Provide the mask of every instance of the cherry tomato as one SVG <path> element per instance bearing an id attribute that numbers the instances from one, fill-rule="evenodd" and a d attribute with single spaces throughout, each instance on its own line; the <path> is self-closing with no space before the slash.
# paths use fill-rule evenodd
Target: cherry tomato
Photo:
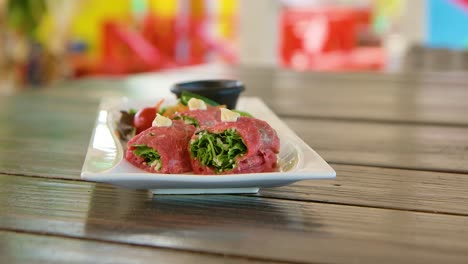
<path id="1" fill-rule="evenodd" d="M 147 107 L 139 110 L 135 115 L 133 121 L 133 125 L 134 125 L 136 129 L 136 133 L 138 134 L 143 131 L 152 126 L 152 123 L 156 116 L 156 111 L 155 107 Z"/>

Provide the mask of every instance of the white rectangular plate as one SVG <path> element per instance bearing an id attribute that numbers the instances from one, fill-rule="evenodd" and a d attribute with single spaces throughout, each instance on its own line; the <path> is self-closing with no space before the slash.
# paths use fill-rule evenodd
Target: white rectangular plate
<path id="1" fill-rule="evenodd" d="M 281 143 L 279 157 L 279 172 L 224 175 L 167 174 L 149 173 L 133 166 L 123 158 L 124 150 L 115 132 L 115 126 L 120 117 L 120 110 L 136 109 L 155 104 L 159 99 L 155 99 L 150 102 L 133 101 L 125 98 L 104 99 L 100 105 L 97 119 L 88 149 L 81 175 L 82 179 L 92 181 L 109 183 L 133 189 L 149 189 L 156 194 L 233 193 L 255 193 L 262 187 L 271 187 L 287 185 L 300 180 L 319 179 L 327 179 L 336 177 L 335 172 L 320 156 L 303 141 L 272 112 L 258 97 L 241 97 L 238 102 L 237 109 L 251 113 L 255 117 L 267 121 L 277 132 Z M 176 97 L 169 97 L 164 99 L 166 105 L 176 104 Z"/>

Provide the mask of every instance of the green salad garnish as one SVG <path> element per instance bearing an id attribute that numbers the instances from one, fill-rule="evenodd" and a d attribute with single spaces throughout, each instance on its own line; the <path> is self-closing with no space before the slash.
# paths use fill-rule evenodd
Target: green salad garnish
<path id="1" fill-rule="evenodd" d="M 147 164 L 148 166 L 156 168 L 154 169 L 156 170 L 160 170 L 162 166 L 159 153 L 154 149 L 146 145 L 141 145 L 137 144 L 132 146 L 134 147 L 133 153 L 137 156 L 142 157 Z"/>
<path id="2" fill-rule="evenodd" d="M 188 116 L 183 115 L 179 115 L 175 117 L 174 116 L 174 120 L 183 120 L 185 124 L 194 125 L 195 127 L 199 127 L 199 122 L 195 118 Z"/>
<path id="3" fill-rule="evenodd" d="M 185 105 L 187 105 L 188 101 L 192 98 L 194 98 L 199 99 L 203 101 L 208 105 L 214 106 L 218 106 L 220 104 L 210 99 L 200 95 L 186 91 L 182 91 L 181 94 L 180 98 L 180 102 Z"/>
<path id="4" fill-rule="evenodd" d="M 247 148 L 238 132 L 232 128 L 221 133 L 210 133 L 206 131 L 201 131 L 197 133 L 198 137 L 190 145 L 190 152 L 191 156 L 197 159 L 202 165 L 214 168 L 217 173 L 234 169 L 236 165 L 235 161 L 238 156 L 243 155 L 247 152 Z"/>
<path id="5" fill-rule="evenodd" d="M 247 112 L 234 109 L 230 110 L 232 111 L 240 114 L 240 116 L 251 117 L 253 117 L 251 114 Z"/>
<path id="6" fill-rule="evenodd" d="M 139 111 L 137 109 L 131 108 L 128 110 L 128 112 L 130 115 L 134 115 Z"/>
<path id="7" fill-rule="evenodd" d="M 164 107 L 162 107 L 161 110 L 160 109 L 158 113 L 161 115 L 162 115 L 167 111 L 168 107 L 166 106 Z"/>

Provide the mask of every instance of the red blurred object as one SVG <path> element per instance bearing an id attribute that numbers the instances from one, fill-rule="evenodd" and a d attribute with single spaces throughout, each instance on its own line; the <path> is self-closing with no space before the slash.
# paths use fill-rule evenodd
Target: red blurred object
<path id="1" fill-rule="evenodd" d="M 103 24 L 102 35 L 102 56 L 99 64 L 92 72 L 96 74 L 109 74 L 118 75 L 137 72 L 151 71 L 180 66 L 199 64 L 207 61 L 207 55 L 216 54 L 229 63 L 234 63 L 237 59 L 235 50 L 231 43 L 216 38 L 210 35 L 205 27 L 211 18 L 202 13 L 201 15 L 172 18 L 161 18 L 151 15 L 146 16 L 142 23 L 141 30 L 132 29 L 128 26 L 114 21 L 109 21 Z"/>
<path id="2" fill-rule="evenodd" d="M 171 17 L 159 17 L 152 14 L 148 14 L 143 20 L 141 33 L 143 38 L 144 38 L 151 44 L 159 49 L 161 53 L 162 53 L 173 61 L 176 62 L 176 45 L 178 40 L 177 37 L 177 26 L 176 19 Z"/>
<path id="3" fill-rule="evenodd" d="M 467 12 L 468 12 L 468 0 L 453 0 L 455 3 L 456 4 L 460 6 L 461 8 Z"/>
<path id="4" fill-rule="evenodd" d="M 373 70 L 381 68 L 384 64 L 384 55 L 382 49 L 378 47 L 370 48 L 362 48 L 357 46 L 359 32 L 364 29 L 369 27 L 371 20 L 371 13 L 369 9 L 338 8 L 315 8 L 313 9 L 286 9 L 282 11 L 280 19 L 280 58 L 282 66 L 303 70 Z"/>
<path id="5" fill-rule="evenodd" d="M 180 18 L 180 21 L 184 21 L 177 30 L 178 42 L 185 42 L 187 50 L 185 52 L 186 57 L 183 59 L 186 64 L 191 65 L 198 64 L 206 62 L 208 56 L 214 54 L 219 56 L 225 61 L 229 63 L 235 63 L 237 60 L 235 49 L 232 44 L 225 40 L 212 36 L 208 30 L 208 26 L 213 18 L 204 12 L 184 18 Z"/>
<path id="6" fill-rule="evenodd" d="M 98 63 L 85 64 L 80 61 L 78 56 L 73 56 L 73 65 L 80 67 L 79 73 L 75 67 L 75 76 L 102 74 L 121 75 L 131 73 L 152 71 L 182 66 L 204 63 L 215 57 L 219 58 L 229 63 L 236 63 L 237 57 L 233 44 L 226 40 L 213 34 L 212 26 L 219 21 L 230 21 L 235 24 L 235 16 L 228 17 L 224 14 L 218 17 L 208 12 L 205 0 L 189 0 L 187 9 L 179 12 L 174 16 L 159 16 L 148 12 L 144 17 L 140 17 L 134 21 L 135 25 L 131 26 L 115 20 L 106 21 L 102 25 L 102 39 L 100 57 Z"/>
<path id="7" fill-rule="evenodd" d="M 135 72 L 151 71 L 174 66 L 174 62 L 166 55 L 161 52 L 159 48 L 153 45 L 138 32 L 131 29 L 124 25 L 109 21 L 105 23 L 103 27 L 102 52 L 102 58 L 99 66 L 97 72 L 101 74 L 123 74 Z"/>

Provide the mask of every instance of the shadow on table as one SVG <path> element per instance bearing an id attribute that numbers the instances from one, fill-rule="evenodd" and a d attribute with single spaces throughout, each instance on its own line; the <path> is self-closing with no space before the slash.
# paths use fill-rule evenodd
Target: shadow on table
<path id="1" fill-rule="evenodd" d="M 155 235 L 186 231 L 195 232 L 199 235 L 212 232 L 219 232 L 230 233 L 268 231 L 272 229 L 279 231 L 283 229 L 289 231 L 310 231 L 317 232 L 322 225 L 313 210 L 304 210 L 304 203 L 240 195 L 162 195 L 154 196 L 147 191 L 122 189 L 107 185 L 97 184 L 92 193 L 86 223 L 85 232 L 92 237 L 104 232 L 106 236 L 135 235 L 140 234 Z"/>

